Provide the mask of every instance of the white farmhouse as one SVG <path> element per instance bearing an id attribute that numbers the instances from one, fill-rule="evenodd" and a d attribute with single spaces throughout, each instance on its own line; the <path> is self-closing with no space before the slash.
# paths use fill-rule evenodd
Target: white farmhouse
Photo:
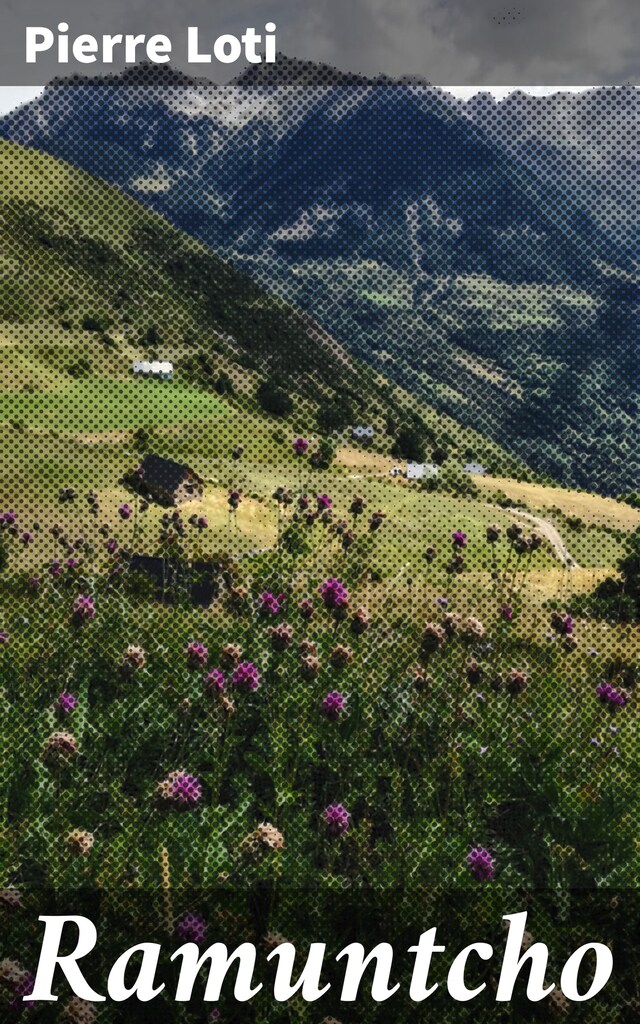
<path id="1" fill-rule="evenodd" d="M 173 380 L 173 363 L 166 361 L 137 361 L 132 364 L 132 373 L 137 376 L 151 377 L 156 379 Z"/>
<path id="2" fill-rule="evenodd" d="M 375 435 L 375 427 L 368 425 L 359 425 L 351 427 L 351 435 L 353 439 L 362 443 L 370 443 L 373 439 Z"/>
<path id="3" fill-rule="evenodd" d="M 483 476 L 487 474 L 487 470 L 482 464 L 470 462 L 470 463 L 465 464 L 463 468 L 466 473 L 474 475 L 483 475 Z"/>
<path id="4" fill-rule="evenodd" d="M 437 479 L 439 475 L 439 467 L 433 463 L 424 463 L 411 462 L 407 463 L 406 478 L 410 480 Z"/>

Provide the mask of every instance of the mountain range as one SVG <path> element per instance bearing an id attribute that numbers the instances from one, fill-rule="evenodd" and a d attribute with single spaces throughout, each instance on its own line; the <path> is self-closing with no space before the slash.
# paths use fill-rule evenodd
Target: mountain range
<path id="1" fill-rule="evenodd" d="M 538 471 L 566 483 L 614 494 L 636 489 L 638 466 L 636 448 L 638 371 L 637 166 L 638 101 L 635 90 L 594 90 L 588 93 L 540 98 L 518 93 L 499 103 L 484 94 L 464 103 L 424 83 L 363 80 L 289 61 L 265 71 L 256 66 L 231 85 L 221 87 L 143 68 L 104 83 L 86 80 L 52 84 L 41 96 L 2 120 L 0 132 L 6 138 L 62 158 L 133 195 L 231 261 L 275 295 L 297 305 L 353 353 L 430 404 L 504 446 Z"/>

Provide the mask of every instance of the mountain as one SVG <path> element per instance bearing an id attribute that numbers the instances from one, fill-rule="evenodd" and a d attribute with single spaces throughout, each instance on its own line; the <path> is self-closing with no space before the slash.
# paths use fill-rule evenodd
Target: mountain
<path id="1" fill-rule="evenodd" d="M 603 160 L 589 160 L 586 129 L 571 147 L 561 142 L 561 114 L 543 120 L 541 129 L 517 128 L 522 113 L 513 99 L 502 129 L 487 111 L 484 98 L 465 108 L 439 90 L 420 83 L 352 80 L 328 69 L 313 88 L 313 68 L 288 60 L 280 70 L 246 72 L 234 86 L 219 87 L 164 75 L 160 85 L 143 71 L 125 81 L 59 83 L 3 121 L 3 136 L 63 158 L 119 186 L 243 268 L 272 293 L 304 310 L 355 355 L 460 422 L 480 430 L 535 467 L 561 481 L 614 494 L 633 489 L 636 480 L 638 286 L 630 205 L 624 228 L 591 199 L 602 185 L 593 171 Z M 576 167 L 573 185 L 561 170 Z"/>

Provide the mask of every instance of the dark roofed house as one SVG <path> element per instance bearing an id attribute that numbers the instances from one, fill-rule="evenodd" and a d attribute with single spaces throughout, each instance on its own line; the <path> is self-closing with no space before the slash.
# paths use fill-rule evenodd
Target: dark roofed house
<path id="1" fill-rule="evenodd" d="M 141 465 L 141 472 L 140 489 L 147 495 L 163 505 L 176 505 L 203 497 L 203 479 L 187 465 L 151 454 L 145 457 Z"/>

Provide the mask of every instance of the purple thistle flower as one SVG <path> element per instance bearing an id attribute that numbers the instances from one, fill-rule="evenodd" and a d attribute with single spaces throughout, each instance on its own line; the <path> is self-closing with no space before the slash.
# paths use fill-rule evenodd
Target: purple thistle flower
<path id="1" fill-rule="evenodd" d="M 209 525 L 206 516 L 198 516 L 196 524 L 196 528 L 201 531 L 207 529 Z"/>
<path id="2" fill-rule="evenodd" d="M 327 693 L 322 702 L 321 707 L 322 712 L 329 721 L 337 721 L 346 712 L 347 708 L 346 699 L 344 695 L 338 691 L 332 691 Z"/>
<path id="3" fill-rule="evenodd" d="M 205 686 L 207 690 L 213 693 L 219 693 L 225 690 L 226 684 L 226 680 L 224 674 L 220 669 L 214 668 L 207 673 L 205 677 Z"/>
<path id="4" fill-rule="evenodd" d="M 96 614 L 94 602 L 92 597 L 87 595 L 79 595 L 75 600 L 72 613 L 74 621 L 78 624 L 93 620 Z"/>
<path id="5" fill-rule="evenodd" d="M 0 645 L 3 645 L 9 642 L 9 634 L 6 630 L 0 629 Z"/>
<path id="6" fill-rule="evenodd" d="M 180 941 L 194 943 L 198 946 L 205 941 L 208 930 L 208 924 L 203 917 L 195 913 L 187 912 L 183 916 L 175 925 L 175 932 L 177 937 Z"/>
<path id="7" fill-rule="evenodd" d="M 444 608 L 448 607 L 449 603 L 449 598 L 442 596 L 438 596 L 440 597 L 436 597 L 435 602 L 437 606 Z"/>
<path id="8" fill-rule="evenodd" d="M 309 442 L 306 438 L 299 437 L 294 440 L 292 447 L 295 454 L 299 456 L 304 456 L 307 451 L 309 446 Z"/>
<path id="9" fill-rule="evenodd" d="M 348 604 L 349 598 L 348 590 L 342 582 L 336 578 L 329 578 L 323 582 L 320 588 L 321 597 L 326 608 L 331 609 L 337 609 L 344 608 Z"/>
<path id="10" fill-rule="evenodd" d="M 202 786 L 198 777 L 186 772 L 178 771 L 173 776 L 171 783 L 171 790 L 170 795 L 173 802 L 181 809 L 192 809 L 199 803 L 202 797 Z"/>
<path id="11" fill-rule="evenodd" d="M 27 547 L 33 540 L 33 535 L 30 531 L 25 531 L 21 534 L 20 539 L 24 546 Z"/>
<path id="12" fill-rule="evenodd" d="M 598 686 L 595 690 L 596 695 L 601 703 L 612 710 L 625 707 L 627 703 L 627 697 L 610 684 L 606 682 Z"/>
<path id="13" fill-rule="evenodd" d="M 455 548 L 461 549 L 467 546 L 467 534 L 460 530 L 455 530 L 452 535 L 452 543 Z"/>
<path id="14" fill-rule="evenodd" d="M 118 541 L 114 538 L 110 538 L 106 543 L 105 547 L 109 554 L 115 554 L 118 549 Z"/>
<path id="15" fill-rule="evenodd" d="M 312 618 L 314 613 L 313 602 L 309 599 L 304 599 L 298 604 L 298 609 L 299 613 L 302 618 L 307 620 Z"/>
<path id="16" fill-rule="evenodd" d="M 491 881 L 494 877 L 495 873 L 495 860 L 489 851 L 483 847 L 473 847 L 467 857 L 467 863 L 470 873 L 475 880 L 479 882 Z"/>
<path id="17" fill-rule="evenodd" d="M 508 605 L 503 605 L 500 609 L 500 617 L 506 621 L 512 621 L 514 612 L 512 607 Z"/>
<path id="18" fill-rule="evenodd" d="M 0 526 L 12 526 L 16 524 L 17 518 L 16 513 L 12 510 L 8 510 L 1 514 L 0 515 Z"/>
<path id="19" fill-rule="evenodd" d="M 275 595 L 269 591 L 264 591 L 258 598 L 258 604 L 260 613 L 264 615 L 277 615 L 283 608 L 285 601 L 285 597 L 283 594 Z"/>
<path id="20" fill-rule="evenodd" d="M 331 509 L 333 504 L 332 499 L 326 494 L 317 494 L 316 499 L 317 504 L 319 512 L 327 511 Z"/>
<path id="21" fill-rule="evenodd" d="M 35 983 L 35 976 L 30 972 L 25 972 L 23 977 L 16 983 L 13 989 L 13 997 L 9 1004 L 9 1008 L 18 1014 L 24 1011 L 30 1011 L 36 1008 L 38 1004 L 34 1002 L 25 1003 L 24 998 L 32 994 Z"/>
<path id="22" fill-rule="evenodd" d="M 209 652 L 207 647 L 202 642 L 190 641 L 185 650 L 185 657 L 190 668 L 199 668 L 204 667 L 207 661 Z"/>
<path id="23" fill-rule="evenodd" d="M 326 807 L 323 813 L 324 820 L 328 834 L 332 837 L 339 837 L 345 834 L 350 826 L 351 815 L 342 804 L 331 804 Z"/>
<path id="24" fill-rule="evenodd" d="M 57 699 L 56 706 L 59 713 L 63 715 L 69 714 L 75 710 L 78 704 L 77 696 L 67 691 L 62 691 Z"/>
<path id="25" fill-rule="evenodd" d="M 60 577 L 62 573 L 62 569 L 59 562 L 57 560 L 53 560 L 50 564 L 48 571 L 51 576 L 55 578 Z"/>
<path id="26" fill-rule="evenodd" d="M 127 520 L 131 517 L 132 513 L 132 509 L 128 503 L 122 503 L 118 508 L 118 513 L 123 520 Z"/>
<path id="27" fill-rule="evenodd" d="M 231 679 L 232 685 L 238 688 L 246 690 L 248 692 L 254 692 L 259 687 L 261 678 L 259 670 L 256 665 L 248 661 L 243 661 L 237 666 L 232 675 Z"/>
<path id="28" fill-rule="evenodd" d="M 42 578 L 33 576 L 29 579 L 27 585 L 30 591 L 34 591 L 38 590 L 42 583 Z"/>
<path id="29" fill-rule="evenodd" d="M 76 569 L 80 566 L 80 562 L 76 559 L 71 557 L 66 560 L 65 565 L 66 569 L 70 571 L 74 571 Z"/>

